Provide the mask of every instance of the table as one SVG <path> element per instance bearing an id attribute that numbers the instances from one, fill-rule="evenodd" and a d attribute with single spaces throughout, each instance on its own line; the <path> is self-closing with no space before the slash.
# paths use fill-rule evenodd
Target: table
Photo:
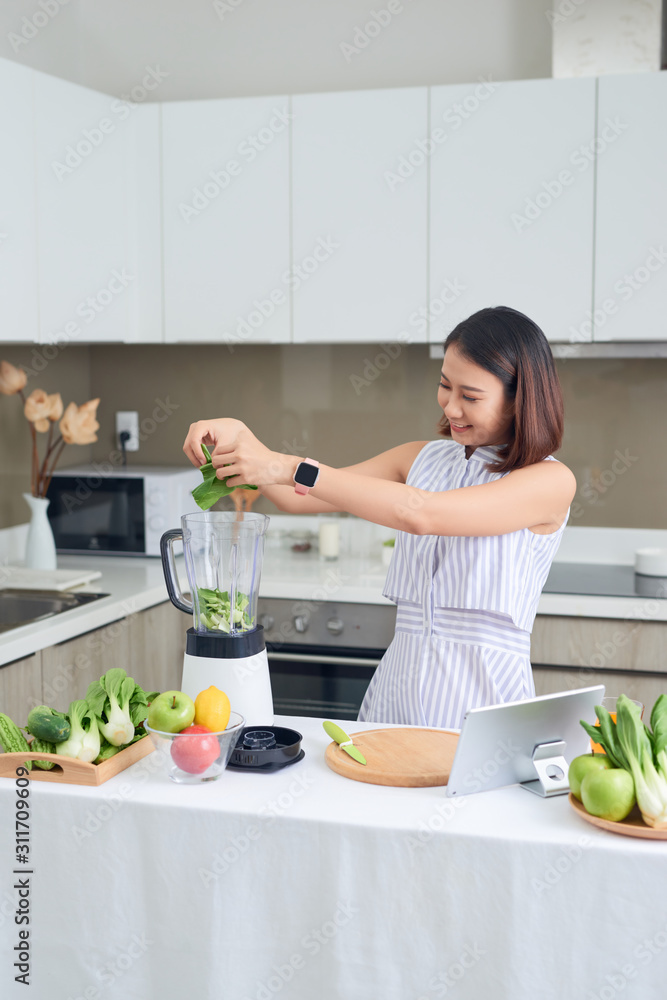
<path id="1" fill-rule="evenodd" d="M 17 903 L 14 875 L 14 782 L 0 778 L 0 995 L 7 1000 L 28 995 L 43 1000 L 150 1000 L 195 997 L 210 1000 L 425 1000 L 450 996 L 460 1000 L 650 1000 L 663 996 L 667 972 L 667 843 L 633 840 L 594 829 L 574 813 L 564 796 L 545 801 L 515 786 L 450 801 L 442 788 L 389 788 L 350 781 L 328 770 L 323 758 L 328 739 L 317 719 L 276 719 L 304 733 L 305 760 L 270 775 L 226 771 L 219 781 L 200 786 L 175 786 L 156 766 L 154 753 L 97 789 L 35 782 L 31 785 L 30 923 L 31 993 L 12 981 L 19 927 L 12 922 Z M 347 731 L 373 727 L 350 722 Z"/>

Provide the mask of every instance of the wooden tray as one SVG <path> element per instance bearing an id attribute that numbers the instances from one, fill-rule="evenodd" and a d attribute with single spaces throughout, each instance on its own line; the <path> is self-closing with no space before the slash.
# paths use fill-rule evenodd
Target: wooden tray
<path id="1" fill-rule="evenodd" d="M 12 753 L 0 753 L 0 777 L 16 778 L 16 768 L 27 760 L 53 760 L 57 765 L 49 771 L 33 767 L 26 775 L 32 780 L 38 780 L 94 786 L 100 785 L 153 751 L 154 747 L 150 738 L 146 735 L 117 754 L 97 765 L 61 755 L 34 751 L 28 751 Z"/>
<path id="2" fill-rule="evenodd" d="M 341 775 L 362 782 L 384 785 L 408 787 L 425 787 L 447 785 L 448 779 L 460 734 L 441 730 L 417 727 L 365 731 L 350 734 L 355 746 L 364 754 L 367 764 L 363 765 L 353 759 L 333 741 L 325 750 L 325 761 L 332 770 Z"/>
<path id="3" fill-rule="evenodd" d="M 568 797 L 571 805 L 583 819 L 595 826 L 613 833 L 648 839 L 661 840 L 667 840 L 667 830 L 655 829 L 644 823 L 639 809 L 636 805 L 624 821 L 610 821 L 589 814 L 581 802 L 570 792 Z"/>

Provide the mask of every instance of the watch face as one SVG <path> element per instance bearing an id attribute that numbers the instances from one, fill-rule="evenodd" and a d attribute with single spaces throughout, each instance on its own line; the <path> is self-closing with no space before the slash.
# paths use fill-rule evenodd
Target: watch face
<path id="1" fill-rule="evenodd" d="M 319 474 L 319 468 L 308 463 L 301 462 L 297 467 L 294 478 L 297 483 L 305 487 L 312 488 L 315 484 Z"/>

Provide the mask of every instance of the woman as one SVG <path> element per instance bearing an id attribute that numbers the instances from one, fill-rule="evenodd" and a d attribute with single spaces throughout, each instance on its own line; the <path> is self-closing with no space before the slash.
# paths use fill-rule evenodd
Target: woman
<path id="1" fill-rule="evenodd" d="M 459 324 L 447 338 L 437 399 L 443 413 L 439 431 L 445 440 L 409 442 L 344 470 L 321 465 L 311 492 L 306 485 L 317 473 L 295 457 L 269 451 L 241 421 L 230 419 L 199 421 L 191 426 L 183 449 L 195 465 L 202 465 L 201 443 L 213 446 L 213 463 L 231 486 L 252 482 L 282 511 L 308 513 L 344 511 L 399 531 L 383 594 L 397 604 L 396 634 L 372 679 L 360 711 L 359 720 L 458 728 L 467 709 L 533 696 L 534 690 L 530 660 L 530 635 L 541 590 L 562 536 L 577 484 L 570 470 L 551 456 L 561 445 L 563 425 L 562 395 L 549 344 L 541 330 L 524 315 L 505 306 L 481 310 Z"/>

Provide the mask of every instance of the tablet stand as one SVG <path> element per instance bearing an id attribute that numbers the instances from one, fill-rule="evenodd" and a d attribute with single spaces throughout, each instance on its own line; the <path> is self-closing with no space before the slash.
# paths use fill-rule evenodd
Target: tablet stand
<path id="1" fill-rule="evenodd" d="M 532 760 L 537 775 L 536 779 L 521 782 L 522 787 L 543 797 L 548 797 L 568 793 L 570 789 L 568 777 L 569 766 L 563 755 L 567 744 L 563 741 L 553 741 L 555 742 L 541 743 L 536 745 L 533 751 Z"/>

